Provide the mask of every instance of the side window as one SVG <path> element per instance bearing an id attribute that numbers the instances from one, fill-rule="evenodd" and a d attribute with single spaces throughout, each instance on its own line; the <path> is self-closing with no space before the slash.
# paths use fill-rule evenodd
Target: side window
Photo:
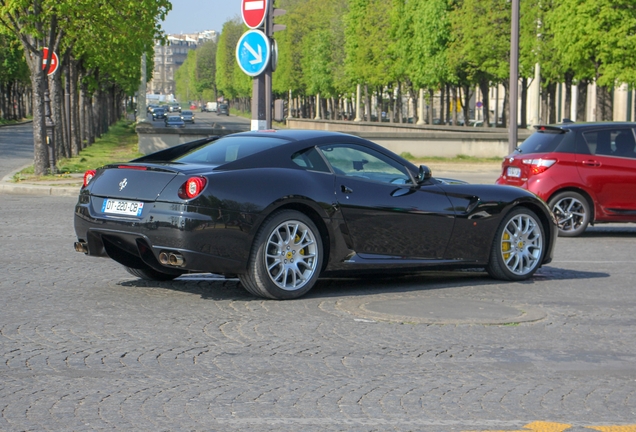
<path id="1" fill-rule="evenodd" d="M 327 145 L 319 147 L 322 153 L 328 161 L 336 174 L 365 179 L 378 182 L 400 184 L 411 184 L 411 179 L 406 168 L 397 162 L 373 150 L 356 145 Z"/>
<path id="2" fill-rule="evenodd" d="M 636 158 L 636 141 L 634 135 L 634 131 L 628 128 L 626 129 L 610 129 L 606 130 L 585 132 L 583 136 L 591 154 L 596 155 Z"/>
<path id="3" fill-rule="evenodd" d="M 619 157 L 636 158 L 636 154 L 635 149 L 636 145 L 636 141 L 634 138 L 634 134 L 632 129 L 627 129 L 619 132 L 614 138 L 614 155 Z"/>
<path id="4" fill-rule="evenodd" d="M 312 148 L 301 151 L 296 153 L 292 155 L 292 161 L 297 165 L 307 170 L 314 171 L 324 172 L 331 173 L 325 161 L 316 149 L 312 147 Z"/>

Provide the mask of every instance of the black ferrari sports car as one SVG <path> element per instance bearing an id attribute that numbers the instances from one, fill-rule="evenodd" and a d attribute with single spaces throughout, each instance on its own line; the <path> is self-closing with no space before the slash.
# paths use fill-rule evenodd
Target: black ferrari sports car
<path id="1" fill-rule="evenodd" d="M 511 186 L 479 185 L 437 180 L 426 166 L 418 167 L 375 143 L 351 135 L 319 131 L 282 130 L 248 132 L 190 142 L 120 164 L 109 165 L 86 173 L 75 211 L 76 250 L 92 256 L 110 257 L 139 278 L 167 281 L 186 273 L 212 273 L 236 276 L 252 295 L 275 299 L 294 299 L 309 291 L 320 276 L 381 271 L 414 272 L 430 269 L 484 268 L 493 278 L 514 281 L 530 278 L 541 265 L 551 262 L 557 233 L 554 217 L 544 202 L 528 191 Z"/>

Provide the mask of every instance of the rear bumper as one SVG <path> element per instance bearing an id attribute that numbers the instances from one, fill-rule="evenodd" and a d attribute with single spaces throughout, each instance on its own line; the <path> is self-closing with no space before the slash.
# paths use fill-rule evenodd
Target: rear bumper
<path id="1" fill-rule="evenodd" d="M 127 267 L 138 268 L 146 265 L 165 273 L 202 272 L 210 272 L 222 274 L 235 274 L 245 272 L 251 245 L 250 231 L 252 226 L 245 219 L 244 215 L 234 212 L 224 212 L 214 209 L 165 203 L 146 203 L 147 208 L 141 218 L 107 216 L 95 210 L 90 204 L 77 204 L 75 211 L 75 229 L 78 240 L 85 243 L 88 256 L 109 257 Z M 178 266 L 162 265 L 159 258 L 161 252 L 178 253 L 184 257 L 184 263 Z"/>

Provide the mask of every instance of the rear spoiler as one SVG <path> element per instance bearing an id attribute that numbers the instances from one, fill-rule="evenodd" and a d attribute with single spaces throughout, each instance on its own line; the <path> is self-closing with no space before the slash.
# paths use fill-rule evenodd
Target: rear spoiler
<path id="1" fill-rule="evenodd" d="M 185 143 L 162 150 L 134 159 L 129 162 L 168 162 L 193 150 L 218 139 L 221 136 L 210 136 L 205 138 Z"/>
<path id="2" fill-rule="evenodd" d="M 561 127 L 552 126 L 546 125 L 534 125 L 535 130 L 546 133 L 561 134 L 566 133 L 567 131 Z"/>

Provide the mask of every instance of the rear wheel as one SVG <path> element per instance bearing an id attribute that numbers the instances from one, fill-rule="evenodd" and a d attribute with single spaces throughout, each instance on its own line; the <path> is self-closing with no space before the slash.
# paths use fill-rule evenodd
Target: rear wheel
<path id="1" fill-rule="evenodd" d="M 320 272 L 323 252 L 323 246 L 319 231 L 311 219 L 302 213 L 291 210 L 283 210 L 272 215 L 266 220 L 256 236 L 249 261 L 247 273 L 239 275 L 242 285 L 251 293 L 257 296 L 275 299 L 292 299 L 302 296 L 311 289 L 317 280 Z"/>
<path id="2" fill-rule="evenodd" d="M 145 280 L 158 281 L 167 281 L 175 279 L 178 275 L 163 273 L 155 270 L 149 267 L 142 269 L 138 269 L 124 266 L 125 269 L 132 275 L 140 278 Z"/>
<path id="3" fill-rule="evenodd" d="M 558 226 L 559 236 L 566 237 L 574 237 L 580 235 L 586 230 L 591 218 L 591 210 L 588 201 L 580 193 L 569 191 L 565 191 L 554 196 L 549 202 L 549 207 L 553 212 L 557 220 Z"/>
<path id="4" fill-rule="evenodd" d="M 545 250 L 544 231 L 539 219 L 534 212 L 524 207 L 520 207 L 511 211 L 502 221 L 496 233 L 491 250 L 490 259 L 487 269 L 488 273 L 496 279 L 517 281 L 527 279 L 532 276 L 541 265 Z"/>

